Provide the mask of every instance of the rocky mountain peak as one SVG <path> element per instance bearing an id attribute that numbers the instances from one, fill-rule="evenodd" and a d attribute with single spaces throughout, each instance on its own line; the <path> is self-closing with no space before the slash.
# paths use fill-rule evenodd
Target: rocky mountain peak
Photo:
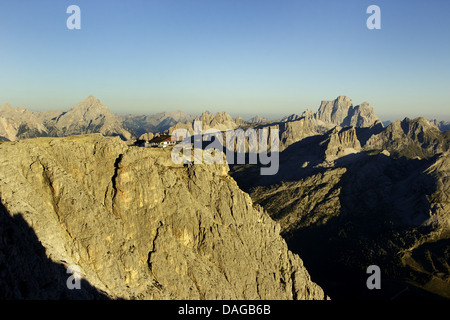
<path id="1" fill-rule="evenodd" d="M 7 101 L 6 103 L 0 106 L 0 112 L 10 111 L 10 110 L 14 109 Z"/>
<path id="2" fill-rule="evenodd" d="M 316 118 L 325 122 L 329 122 L 334 124 L 341 125 L 344 121 L 344 119 L 348 116 L 348 112 L 350 108 L 353 104 L 351 99 L 345 96 L 338 96 L 335 100 L 329 101 L 322 101 L 317 113 L 316 114 Z"/>
<path id="3" fill-rule="evenodd" d="M 98 102 L 99 100 L 92 95 L 89 95 L 87 98 L 82 101 L 82 103 L 89 102 Z"/>
<path id="4" fill-rule="evenodd" d="M 235 122 L 237 126 L 244 126 L 245 124 L 245 122 L 241 116 L 237 116 L 235 119 Z"/>
<path id="5" fill-rule="evenodd" d="M 215 120 L 220 123 L 226 122 L 229 121 L 233 121 L 233 119 L 228 113 L 224 112 L 218 112 L 215 117 Z"/>
<path id="6" fill-rule="evenodd" d="M 343 125 L 346 125 L 358 127 L 369 127 L 381 120 L 376 116 L 372 107 L 368 102 L 364 102 L 359 105 L 355 106 L 356 107 L 351 106 L 346 117 L 343 122 Z"/>
<path id="7" fill-rule="evenodd" d="M 192 117 L 190 116 L 183 111 L 179 110 L 177 110 L 172 112 L 171 112 L 166 115 L 169 117 L 170 117 L 176 121 L 184 122 L 187 118 L 188 119 Z"/>
<path id="8" fill-rule="evenodd" d="M 338 102 L 339 103 L 348 104 L 346 105 L 350 104 L 350 105 L 352 104 L 352 100 L 347 96 L 343 95 L 341 95 L 336 98 L 336 99 Z"/>
<path id="9" fill-rule="evenodd" d="M 266 118 L 262 117 L 258 115 L 255 116 L 247 121 L 248 124 L 259 124 L 263 123 L 270 122 L 270 120 Z"/>
<path id="10" fill-rule="evenodd" d="M 450 147 L 450 141 L 448 136 L 425 118 L 421 117 L 413 119 L 406 118 L 401 121 L 399 120 L 395 121 L 378 134 L 371 136 L 364 147 L 367 149 L 376 149 L 380 150 L 385 149 L 395 156 L 403 156 L 410 157 L 429 158 L 437 153 L 447 151 Z"/>
<path id="11" fill-rule="evenodd" d="M 68 111 L 67 113 L 73 112 L 76 113 L 83 112 L 87 117 L 91 116 L 95 116 L 96 114 L 100 114 L 105 113 L 112 114 L 112 112 L 98 99 L 92 96 L 89 96 L 89 97 L 85 99 L 81 102 Z"/>
<path id="12" fill-rule="evenodd" d="M 302 115 L 300 116 L 305 117 L 308 119 L 313 119 L 314 117 L 314 112 L 309 109 L 306 109 L 302 114 Z"/>
<path id="13" fill-rule="evenodd" d="M 419 117 L 412 119 L 407 117 L 402 120 L 398 120 L 393 122 L 392 124 L 387 127 L 387 131 L 394 133 L 394 132 L 402 134 L 409 137 L 413 139 L 419 138 L 419 134 L 432 133 L 439 134 L 440 130 L 432 123 L 427 119 L 423 117 Z"/>
<path id="14" fill-rule="evenodd" d="M 225 112 L 217 112 L 216 115 L 208 111 L 204 111 L 201 115 L 196 117 L 194 121 L 202 121 L 202 126 L 204 130 L 212 128 L 219 130 L 235 129 L 238 126 L 231 116 Z M 189 131 L 191 131 L 192 126 L 192 122 L 190 125 L 187 125 Z M 169 131 L 173 131 L 172 127 Z"/>
<path id="15" fill-rule="evenodd" d="M 131 133 L 123 127 L 123 123 L 121 119 L 113 113 L 98 99 L 93 96 L 90 96 L 76 105 L 68 111 L 62 114 L 55 119 L 47 122 L 47 126 L 50 129 L 51 135 L 58 136 L 65 136 L 92 133 L 101 133 L 107 135 L 118 135 L 122 137 L 122 139 L 127 140 L 132 137 Z"/>
<path id="16" fill-rule="evenodd" d="M 322 101 L 317 113 L 314 114 L 315 119 L 341 126 L 369 127 L 380 119 L 375 114 L 373 109 L 368 102 L 364 102 L 359 105 L 355 106 L 350 98 L 346 96 L 338 96 L 335 100 L 329 101 Z"/>
<path id="17" fill-rule="evenodd" d="M 205 123 L 209 125 L 214 118 L 214 114 L 209 111 L 204 111 L 204 112 L 197 116 L 194 121 L 196 120 L 198 121 L 202 121 L 205 125 Z"/>
<path id="18" fill-rule="evenodd" d="M 42 121 L 35 116 L 34 113 L 23 107 L 14 108 L 8 103 L 6 103 L 0 107 L 0 136 L 12 141 L 25 138 L 29 138 L 37 136 L 43 136 L 47 135 L 47 130 Z"/>

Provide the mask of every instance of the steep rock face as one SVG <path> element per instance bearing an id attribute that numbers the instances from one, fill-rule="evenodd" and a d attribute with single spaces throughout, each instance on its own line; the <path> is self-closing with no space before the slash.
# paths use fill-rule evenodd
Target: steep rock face
<path id="1" fill-rule="evenodd" d="M 332 101 L 322 101 L 318 111 L 315 114 L 315 119 L 341 126 L 369 127 L 379 120 L 375 114 L 373 109 L 368 102 L 364 102 L 354 107 L 351 99 L 345 96 L 339 96 L 338 98 Z"/>
<path id="2" fill-rule="evenodd" d="M 113 136 L 117 135 L 121 137 L 125 140 L 131 139 L 131 133 L 124 128 L 121 119 L 114 114 L 99 100 L 92 96 L 90 96 L 78 104 L 68 111 L 53 119 L 46 122 L 49 132 L 53 136 L 65 136 L 95 133 L 100 133 Z"/>
<path id="3" fill-rule="evenodd" d="M 20 217 L 29 226 L 45 252 L 45 257 L 60 268 L 75 265 L 79 266 L 85 282 L 83 286 L 92 286 L 111 298 L 165 299 L 324 299 L 324 294 L 321 288 L 312 282 L 299 257 L 289 251 L 279 232 L 279 225 L 271 220 L 266 213 L 253 204 L 248 195 L 240 190 L 234 180 L 228 177 L 228 165 L 193 165 L 186 167 L 172 163 L 168 150 L 128 147 L 117 138 L 107 138 L 100 135 L 89 135 L 64 138 L 43 138 L 0 144 L 0 197 L 3 208 L 2 218 L 11 221 L 12 229 L 18 223 L 11 218 Z M 9 265 L 0 255 L 0 263 L 6 266 L 8 273 L 0 273 L 1 278 L 10 275 L 9 285 L 1 290 L 10 297 L 29 297 L 29 292 L 45 293 L 46 286 L 52 289 L 52 298 L 62 297 L 68 288 L 55 287 L 51 279 L 41 282 L 31 282 L 35 287 L 17 292 L 15 276 L 27 274 L 26 269 L 32 264 L 40 265 L 41 257 L 35 257 L 32 250 L 19 265 Z M 90 287 L 85 296 L 95 297 L 95 291 Z"/>
<path id="4" fill-rule="evenodd" d="M 234 121 L 235 121 L 235 122 L 238 127 L 242 127 L 245 126 L 246 123 L 245 122 L 242 117 L 238 116 L 237 116 Z"/>
<path id="5" fill-rule="evenodd" d="M 303 117 L 298 120 L 294 121 L 284 122 L 280 123 L 278 127 L 280 134 L 280 151 L 282 151 L 292 144 L 310 136 L 317 135 L 318 132 L 312 123 L 307 119 Z"/>
<path id="6" fill-rule="evenodd" d="M 373 109 L 366 101 L 354 107 L 352 100 L 345 96 L 340 96 L 332 101 L 322 101 L 318 111 L 315 113 L 308 109 L 300 115 L 294 114 L 283 118 L 279 124 L 273 123 L 266 126 L 276 128 L 280 129 L 280 151 L 284 150 L 291 145 L 304 139 L 312 136 L 325 134 L 337 126 L 339 131 L 341 127 L 356 127 L 363 135 L 370 132 L 362 132 L 362 129 L 382 126 L 381 122 L 375 114 Z M 361 146 L 356 144 L 357 138 L 353 146 L 347 147 L 359 150 Z M 377 130 L 370 130 L 371 134 Z M 350 131 L 345 134 L 355 133 Z M 344 130 L 341 135 L 344 134 Z M 340 146 L 346 148 L 345 146 Z"/>
<path id="7" fill-rule="evenodd" d="M 338 125 L 341 125 L 347 117 L 350 108 L 353 104 L 351 99 L 345 96 L 339 96 L 338 98 L 332 101 L 322 101 L 320 106 L 316 114 L 316 118 L 320 120 Z"/>
<path id="8" fill-rule="evenodd" d="M 325 161 L 333 161 L 344 156 L 351 154 L 356 153 L 361 151 L 361 145 L 357 137 L 356 131 L 354 127 L 349 127 L 339 130 L 337 127 L 329 133 L 329 137 L 326 142 Z"/>
<path id="9" fill-rule="evenodd" d="M 441 132 L 437 127 L 430 123 L 427 119 L 421 117 L 414 119 L 407 119 L 395 121 L 378 134 L 372 136 L 367 142 L 364 148 L 367 150 L 375 149 L 380 150 L 385 149 L 395 156 L 405 156 L 411 158 L 415 157 L 426 158 L 430 157 L 438 153 L 444 152 L 450 148 L 450 135 L 446 132 Z"/>
<path id="10" fill-rule="evenodd" d="M 233 119 L 228 113 L 224 112 L 219 112 L 208 122 L 206 119 L 206 126 L 220 130 L 235 129 L 237 126 Z M 203 122 L 203 115 L 201 119 Z"/>
<path id="11" fill-rule="evenodd" d="M 358 139 L 359 140 L 362 147 L 364 147 L 367 142 L 371 137 L 380 133 L 381 133 L 384 129 L 383 123 L 380 121 L 376 121 L 374 124 L 368 127 L 364 127 L 364 128 L 359 127 L 355 128 Z"/>
<path id="12" fill-rule="evenodd" d="M 289 116 L 289 120 L 273 123 L 259 125 L 254 127 L 256 130 L 263 129 L 268 130 L 269 134 L 267 136 L 269 145 L 270 137 L 270 133 L 272 129 L 278 130 L 279 136 L 279 152 L 283 151 L 292 145 L 306 138 L 313 136 L 324 134 L 334 127 L 333 125 L 325 123 L 319 120 L 312 119 L 305 117 L 300 117 L 298 118 L 294 116 Z"/>
<path id="13" fill-rule="evenodd" d="M 15 141 L 21 139 L 43 136 L 47 136 L 48 132 L 42 121 L 32 112 L 23 107 L 13 108 L 9 103 L 0 106 L 0 136 L 4 137 L 11 141 Z"/>
<path id="14" fill-rule="evenodd" d="M 375 114 L 373 109 L 368 102 L 364 102 L 359 105 L 354 107 L 352 105 L 349 110 L 348 115 L 343 121 L 343 125 L 349 126 L 360 127 L 369 127 L 373 125 L 378 121 L 380 121 Z"/>

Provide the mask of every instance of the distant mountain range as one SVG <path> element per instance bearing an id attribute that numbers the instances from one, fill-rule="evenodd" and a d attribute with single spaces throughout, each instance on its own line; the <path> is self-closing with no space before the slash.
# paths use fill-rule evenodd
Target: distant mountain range
<path id="1" fill-rule="evenodd" d="M 9 103 L 0 106 L 0 136 L 2 140 L 9 140 L 13 141 L 28 138 L 48 135 L 48 130 L 41 119 L 34 113 L 22 107 L 15 108 L 11 107 Z"/>
<path id="2" fill-rule="evenodd" d="M 0 107 L 0 136 L 12 141 L 28 138 L 47 136 L 58 137 L 94 133 L 101 133 L 108 136 L 119 136 L 124 140 L 132 139 L 132 134 L 124 127 L 122 119 L 113 113 L 99 100 L 90 95 L 89 97 L 66 112 L 56 111 L 36 112 L 32 112 L 23 107 L 12 108 L 8 103 Z"/>
<path id="3" fill-rule="evenodd" d="M 300 255 L 315 281 L 333 298 L 346 299 L 365 299 L 450 298 L 450 220 L 449 181 L 450 163 L 450 131 L 442 132 L 431 122 L 424 118 L 398 120 L 385 127 L 378 121 L 370 127 L 337 126 L 321 134 L 314 128 L 313 121 L 303 117 L 286 123 L 289 127 L 280 134 L 287 139 L 281 142 L 278 172 L 273 176 L 260 176 L 258 165 L 232 165 L 230 171 L 232 176 L 243 190 L 249 193 L 253 201 L 268 211 L 272 218 L 280 223 L 283 236 L 292 250 Z M 379 293 L 367 291 L 364 286 L 366 267 L 373 264 L 378 265 L 382 269 L 383 289 Z"/>
<path id="4" fill-rule="evenodd" d="M 90 96 L 66 112 L 53 110 L 41 112 L 33 112 L 23 107 L 14 108 L 7 103 L 0 107 L 0 141 L 14 141 L 29 138 L 47 136 L 58 137 L 82 134 L 99 133 L 108 136 L 119 136 L 124 140 L 135 140 L 145 135 L 152 136 L 156 133 L 170 133 L 177 128 L 185 128 L 193 132 L 193 122 L 200 119 L 203 123 L 203 129 L 214 128 L 220 130 L 261 126 L 269 126 L 280 129 L 281 138 L 284 142 L 284 147 L 307 136 L 324 133 L 336 126 L 344 127 L 351 126 L 359 128 L 368 127 L 381 123 L 370 104 L 366 102 L 354 106 L 352 100 L 344 95 L 330 101 L 322 101 L 316 113 L 308 109 L 301 114 L 293 114 L 285 117 L 278 121 L 272 121 L 266 118 L 256 116 L 246 121 L 239 117 L 233 118 L 225 112 L 220 112 L 215 115 L 208 111 L 196 116 L 189 115 L 182 111 L 164 112 L 151 115 L 137 115 L 131 114 L 121 115 L 113 113 L 99 100 L 92 96 Z M 443 131 L 450 130 L 450 122 L 431 120 L 430 125 Z"/>
<path id="5" fill-rule="evenodd" d="M 0 243 L 0 264 L 6 267 L 0 278 L 6 285 L 0 297 L 71 296 L 78 294 L 96 296 L 95 291 L 65 292 L 53 279 L 59 268 L 52 263 L 41 264 L 47 256 L 64 264 L 80 264 L 89 283 L 111 297 L 131 298 L 232 299 L 325 299 L 393 299 L 414 298 L 449 299 L 450 295 L 450 124 L 421 117 L 382 123 L 368 102 L 355 105 L 346 95 L 322 102 L 316 112 L 309 110 L 273 121 L 257 116 L 246 121 L 240 117 L 233 118 L 226 112 L 211 113 L 207 111 L 195 116 L 179 111 L 149 115 L 116 115 L 99 100 L 91 96 L 66 112 L 58 111 L 32 112 L 22 107 L 14 108 L 7 104 L 0 107 L 0 141 L 23 140 L 14 143 L 0 142 L 0 165 L 0 230 L 6 235 Z M 280 147 L 276 155 L 278 170 L 272 175 L 260 175 L 264 162 L 207 166 L 186 163 L 175 165 L 167 149 L 132 147 L 136 139 L 150 139 L 157 133 L 169 133 L 182 127 L 194 134 L 194 122 L 202 121 L 202 129 L 279 129 Z M 366 287 L 367 269 L 371 265 L 380 266 L 383 290 L 370 290 Z M 29 138 L 71 136 L 66 138 Z"/>
<path id="6" fill-rule="evenodd" d="M 135 115 L 131 114 L 118 116 L 123 120 L 124 126 L 137 137 L 150 132 L 153 133 L 162 132 L 175 125 L 180 122 L 183 123 L 191 121 L 194 117 L 187 114 L 182 111 L 176 111 L 168 113 L 166 112 L 159 113 L 152 115 Z"/>

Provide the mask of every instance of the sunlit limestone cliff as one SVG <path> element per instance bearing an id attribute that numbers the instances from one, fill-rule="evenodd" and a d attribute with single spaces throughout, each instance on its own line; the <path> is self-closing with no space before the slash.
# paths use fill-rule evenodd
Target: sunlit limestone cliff
<path id="1" fill-rule="evenodd" d="M 280 234 L 280 225 L 276 223 L 242 191 L 228 174 L 228 165 L 177 165 L 172 162 L 169 150 L 129 147 L 117 137 L 104 137 L 99 134 L 60 138 L 38 138 L 0 144 L 0 236 L 1 298 L 43 298 L 47 299 L 74 298 L 175 299 L 326 299 L 322 289 L 312 281 L 299 256 L 290 252 Z M 82 277 L 81 290 L 67 290 L 67 266 L 79 266 Z"/>

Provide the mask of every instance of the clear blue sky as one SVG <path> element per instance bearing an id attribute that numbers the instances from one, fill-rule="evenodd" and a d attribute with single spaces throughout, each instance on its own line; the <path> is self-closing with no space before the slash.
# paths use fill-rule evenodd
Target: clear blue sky
<path id="1" fill-rule="evenodd" d="M 321 100 L 330 100 L 345 94 L 357 104 L 368 100 L 382 120 L 420 116 L 450 120 L 450 0 L 415 1 L 411 0 L 319 0 L 315 1 L 285 0 L 88 0 L 32 0 L 0 0 L 0 105 L 7 101 L 16 107 L 22 105 L 32 110 L 68 109 L 91 94 L 97 97 L 114 112 L 150 114 L 180 109 L 188 113 L 227 111 L 231 114 L 276 116 L 303 112 L 307 107 L 316 112 Z M 71 3 L 81 7 L 81 30 L 70 30 L 66 28 L 67 8 Z M 381 8 L 381 30 L 368 30 L 366 8 L 373 3 Z"/>

